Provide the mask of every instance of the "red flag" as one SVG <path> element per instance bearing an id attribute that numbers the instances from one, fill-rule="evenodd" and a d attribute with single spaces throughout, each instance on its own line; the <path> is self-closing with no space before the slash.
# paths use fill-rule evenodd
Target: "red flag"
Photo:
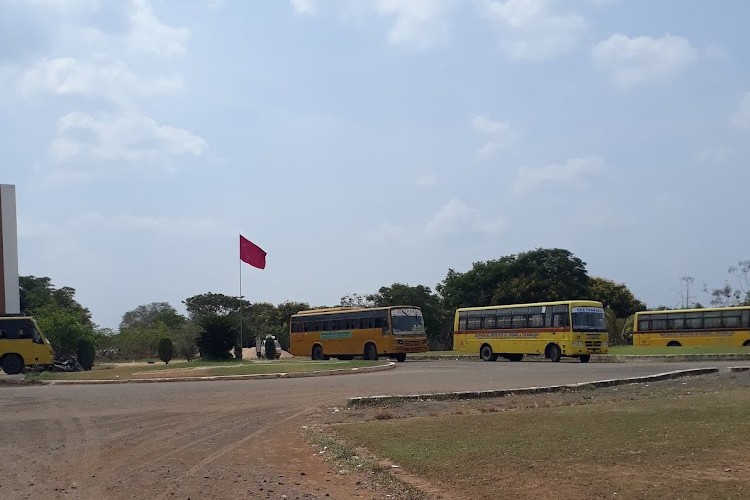
<path id="1" fill-rule="evenodd" d="M 240 234 L 240 260 L 252 266 L 260 269 L 264 269 L 266 264 L 265 257 L 266 259 L 266 252 L 256 245 L 242 236 Z"/>

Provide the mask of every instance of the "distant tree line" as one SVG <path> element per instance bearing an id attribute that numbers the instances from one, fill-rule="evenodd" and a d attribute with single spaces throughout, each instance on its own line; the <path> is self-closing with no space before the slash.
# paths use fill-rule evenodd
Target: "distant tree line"
<path id="1" fill-rule="evenodd" d="M 138 306 L 124 314 L 117 331 L 99 328 L 91 321 L 91 312 L 76 301 L 74 289 L 67 287 L 56 289 L 48 277 L 21 276 L 21 307 L 24 312 L 35 316 L 58 353 L 74 353 L 81 340 L 86 339 L 94 344 L 101 356 L 131 359 L 164 357 L 168 339 L 171 346 L 170 354 L 190 361 L 196 357 L 217 358 L 242 357 L 242 347 L 254 347 L 256 337 L 276 336 L 284 350 L 289 348 L 289 319 L 292 314 L 312 308 L 307 302 L 288 301 L 277 305 L 263 302 L 253 303 L 239 297 L 209 292 L 186 298 L 183 302 L 187 315 L 181 314 L 168 302 L 154 302 Z M 394 283 L 371 293 L 353 293 L 341 297 L 339 306 L 367 306 L 414 305 L 422 308 L 430 349 L 441 350 L 452 348 L 453 317 L 456 308 L 573 299 L 599 300 L 605 305 L 611 344 L 624 344 L 632 327 L 632 314 L 647 307 L 624 285 L 602 277 L 589 276 L 585 263 L 567 250 L 542 248 L 476 263 L 464 273 L 449 268 L 447 275 L 433 290 L 428 286 Z M 713 305 L 750 303 L 750 261 L 743 261 L 729 270 L 739 280 L 736 288 L 728 284 L 711 292 Z"/>

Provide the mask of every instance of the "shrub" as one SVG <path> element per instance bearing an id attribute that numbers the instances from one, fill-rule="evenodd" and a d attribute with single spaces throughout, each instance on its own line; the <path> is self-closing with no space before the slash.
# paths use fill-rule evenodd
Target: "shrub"
<path id="1" fill-rule="evenodd" d="M 213 316 L 201 319 L 201 326 L 202 330 L 199 335 L 197 343 L 202 356 L 211 359 L 231 359 L 230 351 L 237 343 L 238 330 L 232 318 L 225 316 Z"/>
<path id="2" fill-rule="evenodd" d="M 90 371 L 94 363 L 96 353 L 95 346 L 92 340 L 87 338 L 83 338 L 79 340 L 77 348 L 77 355 L 78 361 L 85 371 Z"/>
<path id="3" fill-rule="evenodd" d="M 172 358 L 174 353 L 174 344 L 170 338 L 161 338 L 158 345 L 158 350 L 159 358 L 167 365 Z"/>

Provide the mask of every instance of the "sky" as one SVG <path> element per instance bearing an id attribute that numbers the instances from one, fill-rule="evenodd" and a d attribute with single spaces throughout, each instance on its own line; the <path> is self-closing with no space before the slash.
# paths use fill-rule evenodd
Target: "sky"
<path id="1" fill-rule="evenodd" d="M 305 301 L 314 306 L 337 305 L 344 294 L 367 294 L 396 283 L 436 287 L 451 269 L 465 273 L 475 263 L 539 248 L 565 248 L 585 262 L 589 274 L 622 283 L 650 307 L 681 305 L 681 276 L 694 277 L 692 295 L 707 303 L 701 288 L 733 283 L 728 267 L 750 257 L 747 209 L 750 180 L 750 3 L 745 1 L 639 0 L 0 0 L 0 183 L 16 185 L 20 275 L 49 276 L 56 287 L 69 286 L 101 327 L 117 328 L 124 312 L 152 302 L 168 302 L 184 313 L 183 299 L 209 292 L 243 296 L 251 302 Z M 268 252 L 266 269 L 259 270 L 239 262 L 240 233 Z"/>

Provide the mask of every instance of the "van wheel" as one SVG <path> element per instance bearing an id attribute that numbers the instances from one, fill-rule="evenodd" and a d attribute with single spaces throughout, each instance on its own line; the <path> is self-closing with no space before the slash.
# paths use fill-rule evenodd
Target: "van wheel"
<path id="1" fill-rule="evenodd" d="M 378 358 L 377 349 L 375 345 L 370 343 L 366 345 L 364 350 L 363 357 L 366 360 L 370 360 L 374 361 L 379 359 Z"/>
<path id="2" fill-rule="evenodd" d="M 20 373 L 23 369 L 24 365 L 23 359 L 17 354 L 7 354 L 2 360 L 1 366 L 3 371 L 7 374 L 12 375 Z"/>
<path id="3" fill-rule="evenodd" d="M 579 358 L 580 362 L 584 363 L 588 363 L 590 360 L 590 355 L 588 354 L 584 355 L 579 356 Z"/>
<path id="4" fill-rule="evenodd" d="M 485 344 L 481 347 L 480 352 L 480 358 L 484 361 L 496 361 L 498 357 L 498 354 L 494 353 L 490 345 Z"/>
<path id="5" fill-rule="evenodd" d="M 551 361 L 555 362 L 559 362 L 561 359 L 561 351 L 560 347 L 556 344 L 551 344 L 548 348 L 548 356 Z"/>
<path id="6" fill-rule="evenodd" d="M 319 345 L 315 345 L 312 350 L 311 357 L 312 360 L 320 361 L 324 359 L 323 351 L 321 346 Z"/>

